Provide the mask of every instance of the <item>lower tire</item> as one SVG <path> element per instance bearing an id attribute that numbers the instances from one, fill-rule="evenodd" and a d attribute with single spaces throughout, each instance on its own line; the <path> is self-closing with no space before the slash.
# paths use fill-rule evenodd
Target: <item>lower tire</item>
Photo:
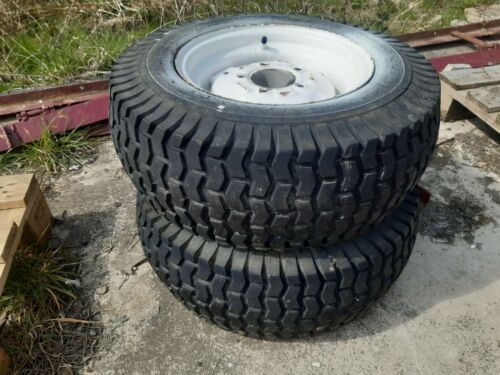
<path id="1" fill-rule="evenodd" d="M 349 242 L 331 246 L 313 247 L 283 251 L 270 251 L 242 250 L 205 239 L 167 220 L 153 209 L 146 199 L 138 195 L 137 219 L 140 237 L 145 252 L 154 270 L 175 296 L 191 310 L 227 330 L 258 337 L 291 337 L 301 334 L 310 334 L 329 330 L 355 318 L 382 296 L 396 280 L 409 259 L 416 237 L 418 214 L 418 194 L 414 191 L 409 193 L 402 204 L 377 227 Z"/>

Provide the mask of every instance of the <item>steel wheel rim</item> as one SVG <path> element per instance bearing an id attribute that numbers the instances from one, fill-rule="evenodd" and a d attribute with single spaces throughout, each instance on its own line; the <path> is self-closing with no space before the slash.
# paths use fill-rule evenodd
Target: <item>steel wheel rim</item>
<path id="1" fill-rule="evenodd" d="M 375 72 L 375 64 L 369 53 L 360 45 L 346 37 L 329 31 L 301 26 L 289 25 L 266 24 L 223 28 L 193 38 L 179 49 L 175 57 L 175 68 L 184 81 L 199 89 L 224 98 L 249 103 L 271 105 L 299 105 L 331 100 L 354 93 L 369 82 Z"/>

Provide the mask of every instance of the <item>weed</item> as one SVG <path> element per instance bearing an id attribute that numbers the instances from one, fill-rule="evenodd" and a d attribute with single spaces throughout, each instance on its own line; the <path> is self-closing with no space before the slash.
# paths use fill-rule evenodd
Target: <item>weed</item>
<path id="1" fill-rule="evenodd" d="M 89 354 L 90 347 L 86 343 L 91 338 L 81 329 L 81 325 L 91 325 L 96 329 L 99 325 L 88 320 L 88 313 L 83 309 L 73 290 L 65 282 L 74 278 L 77 270 L 77 260 L 68 255 L 64 249 L 57 249 L 29 247 L 17 250 L 3 294 L 0 298 L 0 343 L 9 353 L 13 360 L 13 374 L 28 369 L 33 373 L 60 373 L 64 367 L 76 368 L 83 364 L 82 357 Z"/>
<path id="2" fill-rule="evenodd" d="M 72 291 L 65 286 L 65 282 L 71 278 L 71 263 L 66 263 L 60 249 L 52 250 L 47 249 L 39 250 L 35 248 L 25 248 L 16 252 L 14 262 L 3 294 L 0 298 L 0 310 L 3 315 L 9 315 L 9 320 L 19 322 L 23 321 L 31 325 L 37 325 L 48 316 L 56 317 L 55 313 L 62 305 L 66 305 L 69 301 L 76 298 Z"/>
<path id="3" fill-rule="evenodd" d="M 152 26 L 144 25 L 136 29 L 125 32 L 118 32 L 111 30 L 90 31 L 78 26 L 68 28 L 64 33 L 43 26 L 37 31 L 32 30 L 19 32 L 14 35 L 0 35 L 0 56 L 4 55 L 5 60 L 0 69 L 0 90 L 22 87 L 62 83 L 66 81 L 75 81 L 102 76 L 106 74 L 114 58 L 128 45 L 133 41 L 147 34 L 155 28 Z"/>
<path id="4" fill-rule="evenodd" d="M 43 131 L 40 139 L 24 146 L 6 153 L 0 155 L 0 174 L 6 174 L 18 171 L 31 171 L 36 172 L 42 175 L 49 174 L 55 174 L 65 170 L 72 165 L 81 165 L 84 160 L 90 158 L 93 150 L 95 141 L 89 138 L 85 130 L 75 130 L 60 135 L 52 134 L 46 126 Z"/>

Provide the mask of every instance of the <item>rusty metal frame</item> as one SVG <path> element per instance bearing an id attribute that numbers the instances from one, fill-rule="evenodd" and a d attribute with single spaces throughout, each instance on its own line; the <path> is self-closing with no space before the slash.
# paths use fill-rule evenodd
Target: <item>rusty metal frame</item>
<path id="1" fill-rule="evenodd" d="M 107 92 L 109 85 L 109 80 L 98 80 L 89 82 L 72 84 L 52 87 L 26 90 L 0 95 L 0 116 L 28 111 L 36 109 L 63 106 L 78 102 L 89 100 L 96 96 L 100 96 Z"/>
<path id="2" fill-rule="evenodd" d="M 108 119 L 108 111 L 109 101 L 107 96 L 84 101 L 57 109 L 36 110 L 36 114 L 21 118 L 11 122 L 3 124 L 0 128 L 0 152 L 7 151 L 21 144 L 29 143 L 35 140 L 40 139 L 45 129 L 55 134 L 64 132 L 88 125 L 99 123 Z"/>
<path id="3" fill-rule="evenodd" d="M 104 134 L 109 132 L 107 123 L 108 119 L 109 97 L 109 80 L 104 80 L 55 87 L 22 91 L 5 95 L 0 95 L 0 152 L 8 151 L 22 144 L 29 143 L 40 138 L 45 128 L 54 133 L 59 133 L 85 126 L 99 124 L 104 125 L 99 129 L 94 129 L 94 134 Z"/>
<path id="4" fill-rule="evenodd" d="M 478 50 L 483 51 L 491 49 L 498 47 L 498 43 L 484 41 L 478 38 L 463 32 L 459 31 L 452 31 L 451 33 L 452 35 L 457 37 L 474 45 Z"/>
<path id="5" fill-rule="evenodd" d="M 404 34 L 396 36 L 394 36 L 414 48 L 420 48 L 435 45 L 457 42 L 463 40 L 463 35 L 477 39 L 496 35 L 500 35 L 500 19 L 479 23 L 477 23 L 454 27 L 450 27 L 441 29 Z"/>

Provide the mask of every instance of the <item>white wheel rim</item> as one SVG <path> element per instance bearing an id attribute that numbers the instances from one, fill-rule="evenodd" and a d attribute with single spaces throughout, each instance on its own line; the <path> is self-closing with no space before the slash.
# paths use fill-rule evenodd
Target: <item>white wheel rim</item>
<path id="1" fill-rule="evenodd" d="M 178 72 L 185 81 L 197 88 L 228 99 L 249 103 L 273 105 L 291 105 L 304 104 L 333 99 L 352 93 L 366 84 L 373 75 L 375 68 L 372 58 L 364 48 L 343 36 L 327 31 L 299 26 L 283 25 L 258 25 L 227 28 L 207 33 L 193 39 L 180 48 L 175 59 L 175 65 Z"/>

